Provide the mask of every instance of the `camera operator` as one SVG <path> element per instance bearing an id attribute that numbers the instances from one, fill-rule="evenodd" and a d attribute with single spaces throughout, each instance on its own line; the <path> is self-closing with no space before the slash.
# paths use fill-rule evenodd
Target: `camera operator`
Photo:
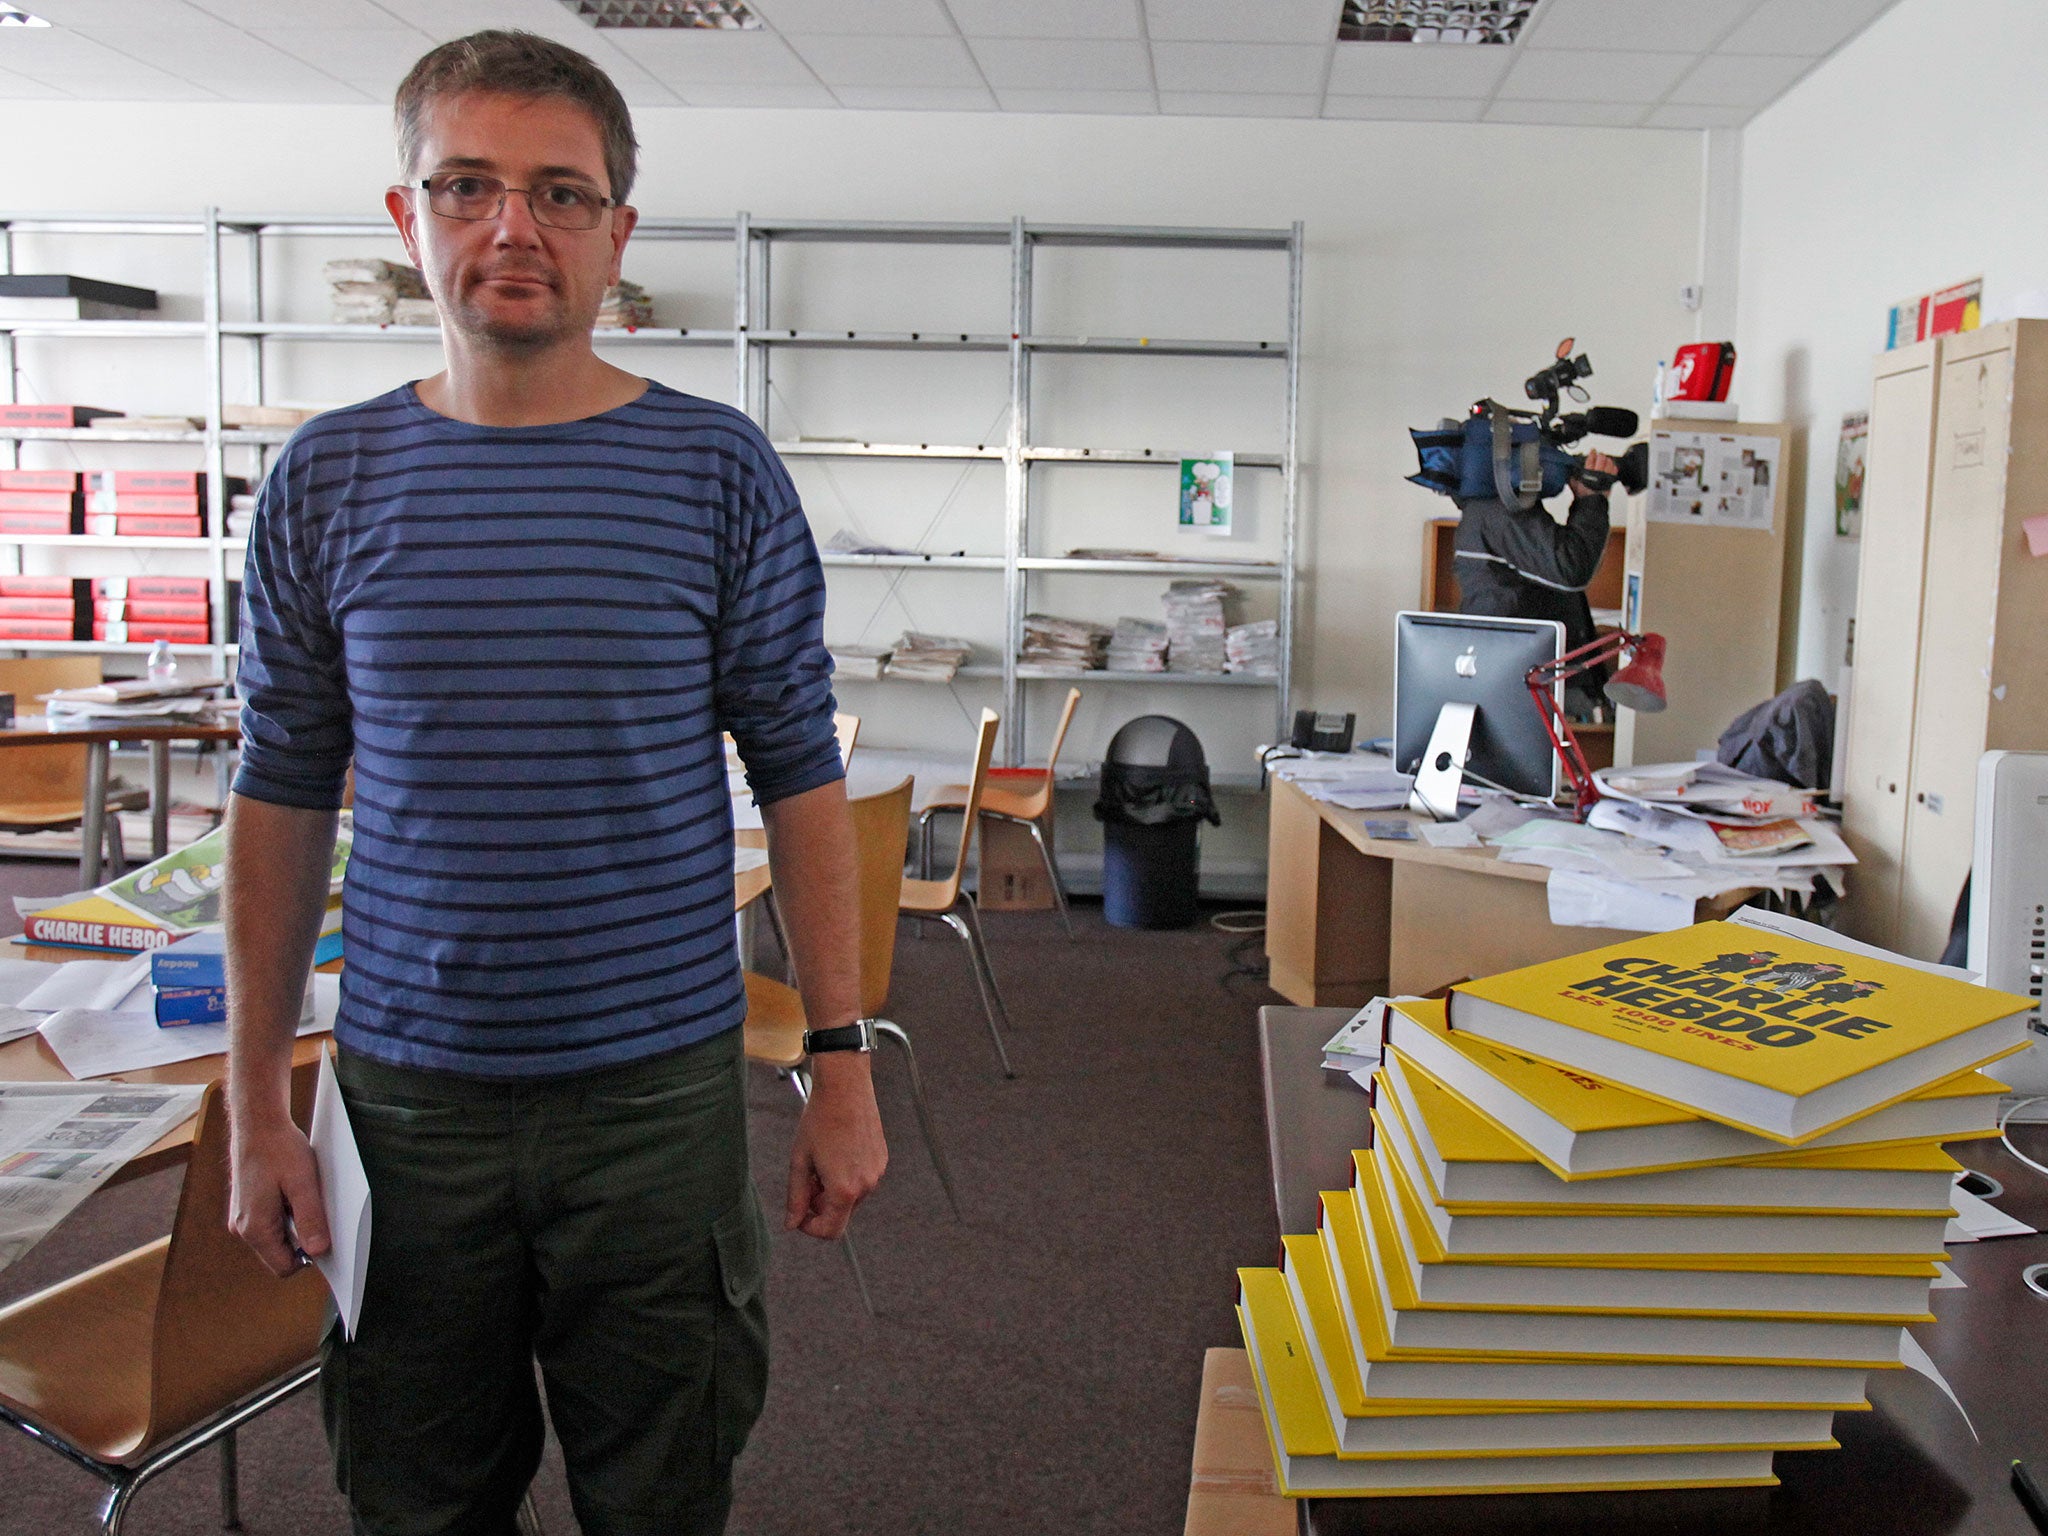
<path id="1" fill-rule="evenodd" d="M 1585 592 L 1605 554 L 1609 530 L 1609 498 L 1574 475 L 1568 484 L 1573 496 L 1566 518 L 1561 523 L 1540 503 L 1525 511 L 1512 509 L 1495 498 L 1453 498 L 1461 513 L 1455 544 L 1456 570 L 1461 592 L 1460 612 L 1476 615 L 1560 620 L 1564 625 L 1567 651 L 1598 638 Z M 1601 688 L 1607 672 L 1603 666 L 1574 679 L 1567 691 L 1567 709 L 1577 718 L 1605 700 Z M 1595 450 L 1584 455 L 1583 470 L 1612 475 L 1620 468 L 1615 459 Z"/>

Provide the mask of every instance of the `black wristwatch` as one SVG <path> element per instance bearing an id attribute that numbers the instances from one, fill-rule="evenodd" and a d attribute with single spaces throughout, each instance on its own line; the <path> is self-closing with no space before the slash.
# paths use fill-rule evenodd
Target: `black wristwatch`
<path id="1" fill-rule="evenodd" d="M 869 1053 L 875 1049 L 876 1030 L 874 1019 L 862 1018 L 842 1026 L 821 1030 L 805 1030 L 803 1037 L 803 1050 L 810 1055 L 840 1051 L 854 1051 Z"/>

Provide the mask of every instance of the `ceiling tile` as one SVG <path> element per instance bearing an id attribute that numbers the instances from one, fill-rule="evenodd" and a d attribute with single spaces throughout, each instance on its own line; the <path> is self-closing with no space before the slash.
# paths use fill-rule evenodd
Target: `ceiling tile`
<path id="1" fill-rule="evenodd" d="M 391 14 L 370 0 L 186 0 L 186 2 L 228 24 L 252 30 L 389 28 L 395 24 Z"/>
<path id="2" fill-rule="evenodd" d="M 1420 96 L 1470 98 L 1491 94 L 1515 57 L 1514 50 L 1502 46 L 1404 45 L 1341 43 L 1336 45 L 1328 90 L 1333 94 L 1364 96 Z"/>
<path id="3" fill-rule="evenodd" d="M 833 92 L 842 105 L 853 109 L 932 111 L 995 111 L 997 102 L 985 87 L 862 86 L 840 85 Z"/>
<path id="4" fill-rule="evenodd" d="M 1231 94 L 1207 92 L 1160 92 L 1161 112 L 1177 115 L 1227 116 L 1275 118 L 1307 118 L 1316 116 L 1320 103 L 1319 96 L 1282 94 Z"/>
<path id="5" fill-rule="evenodd" d="M 1646 110 L 1644 105 L 1629 103 L 1520 101 L 1496 100 L 1486 111 L 1483 120 L 1491 122 L 1542 125 L 1627 127 L 1639 125 Z"/>
<path id="6" fill-rule="evenodd" d="M 1719 46 L 1722 52 L 1820 56 L 1827 54 L 1892 7 L 1896 0 L 1763 0 L 1750 17 Z"/>
<path id="7" fill-rule="evenodd" d="M 1135 39 L 1141 37 L 1139 0 L 1030 0 L 1026 5 L 1014 0 L 945 0 L 960 30 L 969 37 L 1088 39 Z"/>
<path id="8" fill-rule="evenodd" d="M 1670 92 L 1669 99 L 1676 103 L 1756 108 L 1774 100 L 1815 64 L 1813 59 L 1804 57 L 1716 56 L 1705 58 Z"/>
<path id="9" fill-rule="evenodd" d="M 333 103 L 362 104 L 376 100 L 369 91 L 309 69 L 301 73 L 285 70 L 253 72 L 234 67 L 207 69 L 187 67 L 180 71 L 181 76 L 229 101 L 240 103 Z"/>
<path id="10" fill-rule="evenodd" d="M 49 99 L 54 100 L 71 99 L 71 93 L 57 86 L 48 84 L 8 71 L 0 70 L 0 99 L 15 100 Z"/>
<path id="11" fill-rule="evenodd" d="M 1264 43 L 1153 42 L 1156 81 L 1161 90 L 1242 93 L 1321 94 L 1330 48 Z"/>
<path id="12" fill-rule="evenodd" d="M 1257 42 L 1325 45 L 1334 42 L 1342 0 L 1205 0 L 1144 0 L 1148 35 L 1155 41 L 1238 43 Z"/>
<path id="13" fill-rule="evenodd" d="M 183 0 L 45 0 L 37 4 L 18 3 L 17 7 L 74 34 L 107 31 L 126 26 L 171 23 L 187 20 L 204 21 L 210 19 L 195 11 Z"/>
<path id="14" fill-rule="evenodd" d="M 131 74 L 116 75 L 93 72 L 82 75 L 55 78 L 49 82 L 67 91 L 71 96 L 83 100 L 119 102 L 190 101 L 218 104 L 222 99 L 218 93 L 161 71 L 150 70 Z"/>
<path id="15" fill-rule="evenodd" d="M 814 80 L 801 84 L 743 84 L 720 82 L 693 83 L 679 88 L 687 105 L 708 108 L 836 108 L 838 104 L 828 88 Z"/>
<path id="16" fill-rule="evenodd" d="M 1017 39 L 975 39 L 969 44 L 989 84 L 995 88 L 1058 89 L 1150 90 L 1152 84 L 1149 55 L 1138 42 Z"/>
<path id="17" fill-rule="evenodd" d="M 1693 62 L 1689 54 L 1545 52 L 1523 54 L 1510 69 L 1497 93 L 1502 100 L 1589 102 L 1653 102 L 1664 96 Z"/>
<path id="18" fill-rule="evenodd" d="M 1150 91 L 1088 91 L 1003 89 L 996 93 L 1003 111 L 1026 113 L 1085 113 L 1119 115 L 1155 115 L 1158 105 Z"/>
<path id="19" fill-rule="evenodd" d="M 1616 51 L 1705 52 L 1751 11 L 1757 0 L 1550 0 L 1537 11 L 1518 46 L 1532 50 L 1565 48 Z"/>
<path id="20" fill-rule="evenodd" d="M 686 94 L 695 84 L 768 85 L 816 85 L 813 74 L 782 39 L 771 33 L 705 30 L 642 30 L 627 34 L 621 50 L 653 78 Z"/>
<path id="21" fill-rule="evenodd" d="M 345 80 L 391 77 L 394 84 L 432 44 L 417 30 L 388 27 L 379 30 L 315 27 L 287 31 L 263 30 L 249 34 L 269 45 Z"/>
<path id="22" fill-rule="evenodd" d="M 1745 107 L 1679 104 L 1666 104 L 1652 109 L 1644 121 L 1644 126 L 1654 128 L 1701 129 L 1739 128 L 1745 125 L 1754 114 L 1753 109 Z"/>
<path id="23" fill-rule="evenodd" d="M 0 66 L 34 79 L 51 81 L 72 90 L 71 79 L 135 80 L 138 84 L 163 81 L 174 77 L 134 57 L 72 31 L 53 27 L 49 29 L 10 28 L 0 44 Z M 102 91 L 94 90 L 91 99 L 110 99 Z"/>
<path id="24" fill-rule="evenodd" d="M 1332 94 L 1325 99 L 1321 115 L 1326 118 L 1407 121 L 1478 121 L 1487 104 L 1483 99 L 1460 100 L 1416 98 L 1375 98 Z"/>
<path id="25" fill-rule="evenodd" d="M 751 5 L 771 27 L 786 34 L 839 34 L 869 36 L 898 35 L 951 36 L 955 29 L 940 0 L 748 0 Z"/>
<path id="26" fill-rule="evenodd" d="M 972 87 L 984 83 L 964 43 L 955 38 L 807 35 L 793 39 L 791 44 L 821 80 L 830 85 L 956 87 Z"/>

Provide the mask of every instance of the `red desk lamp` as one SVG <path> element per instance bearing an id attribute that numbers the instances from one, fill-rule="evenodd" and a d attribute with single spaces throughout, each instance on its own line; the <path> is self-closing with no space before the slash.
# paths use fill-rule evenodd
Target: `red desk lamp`
<path id="1" fill-rule="evenodd" d="M 1662 711 L 1667 703 L 1661 671 L 1667 643 L 1661 634 L 1614 630 L 1549 662 L 1530 668 L 1525 681 L 1573 789 L 1576 814 L 1581 821 L 1600 796 L 1581 746 L 1556 701 L 1556 685 L 1613 659 L 1626 658 L 1622 667 L 1604 684 L 1607 697 L 1616 704 L 1647 713 Z"/>

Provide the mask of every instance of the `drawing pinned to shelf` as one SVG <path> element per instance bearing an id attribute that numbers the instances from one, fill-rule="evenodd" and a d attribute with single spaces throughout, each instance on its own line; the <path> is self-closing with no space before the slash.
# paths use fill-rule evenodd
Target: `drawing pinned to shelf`
<path id="1" fill-rule="evenodd" d="M 1648 520 L 1689 523 L 1770 531 L 1774 524 L 1774 482 L 1778 474 L 1781 446 L 1775 437 L 1658 430 L 1653 436 Z"/>
<path id="2" fill-rule="evenodd" d="M 1859 538 L 1865 479 L 1868 432 L 1868 413 L 1856 412 L 1843 416 L 1834 483 L 1835 529 L 1838 537 Z"/>
<path id="3" fill-rule="evenodd" d="M 1224 452 L 1181 460 L 1181 478 L 1179 522 L 1182 527 L 1204 529 L 1217 537 L 1231 534 L 1233 463 L 1233 453 Z"/>

